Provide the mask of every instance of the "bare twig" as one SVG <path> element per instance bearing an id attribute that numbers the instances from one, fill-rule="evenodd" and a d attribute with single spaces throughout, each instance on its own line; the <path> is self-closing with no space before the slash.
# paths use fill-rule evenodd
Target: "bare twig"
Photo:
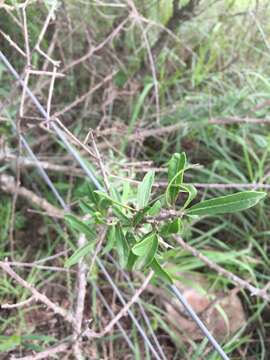
<path id="1" fill-rule="evenodd" d="M 225 269 L 218 265 L 212 261 L 206 256 L 201 253 L 196 249 L 190 245 L 185 242 L 180 236 L 174 236 L 174 238 L 179 245 L 186 251 L 187 251 L 200 260 L 208 266 L 215 271 L 221 276 L 223 276 L 238 286 L 242 289 L 248 290 L 252 295 L 257 296 L 269 302 L 270 301 L 270 297 L 265 289 L 259 289 L 255 287 L 248 282 L 244 280 Z"/>
<path id="2" fill-rule="evenodd" d="M 270 123 L 270 119 L 251 118 L 245 117 L 246 118 L 232 117 L 226 117 L 222 118 L 210 118 L 208 121 L 209 124 L 223 125 L 227 125 L 240 123 L 244 123 L 264 125 L 269 125 Z"/>
<path id="3" fill-rule="evenodd" d="M 113 72 L 107 76 L 99 83 L 89 90 L 89 91 L 82 95 L 67 106 L 63 109 L 54 113 L 52 116 L 53 117 L 58 117 L 64 114 L 72 109 L 77 106 L 84 101 L 95 92 L 99 89 L 105 84 L 112 79 L 116 72 Z"/>
<path id="4" fill-rule="evenodd" d="M 42 270 L 46 270 L 58 272 L 67 272 L 69 271 L 77 273 L 75 272 L 77 271 L 68 269 L 62 267 L 52 266 L 39 265 L 38 263 L 34 262 L 31 263 L 27 262 L 10 261 L 6 261 L 8 265 L 12 266 L 12 267 L 31 268 L 36 268 Z"/>
<path id="5" fill-rule="evenodd" d="M 2 173 L 0 176 L 0 188 L 4 191 L 8 193 L 14 194 L 17 188 L 17 192 L 18 196 L 21 196 L 34 204 L 44 210 L 49 214 L 52 216 L 58 217 L 59 218 L 63 218 L 65 212 L 62 210 L 57 208 L 51 204 L 46 200 L 36 195 L 36 194 L 22 186 L 16 187 L 15 181 L 13 177 L 9 175 Z"/>
<path id="6" fill-rule="evenodd" d="M 132 17 L 134 18 L 136 22 L 139 26 L 144 40 L 148 56 L 151 70 L 154 84 L 155 93 L 156 107 L 156 111 L 157 123 L 160 124 L 160 113 L 159 92 L 159 86 L 158 82 L 156 69 L 154 60 L 148 38 L 143 25 L 142 24 L 141 17 L 133 1 L 134 0 L 126 0 L 131 9 L 132 13 Z"/>
<path id="7" fill-rule="evenodd" d="M 112 41 L 115 37 L 122 29 L 128 21 L 129 19 L 129 17 L 127 17 L 108 35 L 104 41 L 95 47 L 91 48 L 85 55 L 76 60 L 75 60 L 66 66 L 65 66 L 63 71 L 66 71 L 73 67 L 78 65 L 86 60 L 89 60 L 93 54 L 99 51 L 106 45 Z"/>
<path id="8" fill-rule="evenodd" d="M 12 355 L 11 360 L 35 360 L 48 359 L 57 354 L 61 352 L 66 352 L 68 349 L 70 345 L 71 344 L 66 343 L 63 343 L 56 346 L 50 348 L 44 351 L 40 352 L 36 354 L 18 358 L 18 357 L 13 356 Z"/>
<path id="9" fill-rule="evenodd" d="M 15 161 L 16 165 L 16 179 L 14 180 L 12 196 L 11 216 L 10 217 L 9 232 L 10 248 L 12 260 L 14 258 L 15 244 L 15 229 L 14 229 L 16 214 L 16 207 L 18 196 L 18 192 L 20 185 L 20 178 L 21 172 L 19 159 L 21 155 L 21 139 L 20 134 L 21 130 L 20 125 L 21 118 L 17 119 L 17 125 L 18 133 L 17 137 L 18 145 L 18 156 L 17 156 Z"/>
<path id="10" fill-rule="evenodd" d="M 81 339 L 79 336 L 81 332 L 82 328 L 83 317 L 84 311 L 86 291 L 88 267 L 83 258 L 81 258 L 78 263 L 77 284 L 77 299 L 74 317 L 75 317 L 74 339 L 73 352 L 77 360 L 81 360 L 83 358 L 82 354 L 81 345 Z M 83 247 L 86 243 L 86 238 L 84 234 L 80 234 L 78 241 L 78 248 Z"/>
<path id="11" fill-rule="evenodd" d="M 69 175 L 71 174 L 73 175 L 80 176 L 83 174 L 82 170 L 73 166 L 55 164 L 47 161 L 43 161 L 39 160 L 39 164 L 42 168 L 46 170 L 58 172 Z M 16 161 L 17 157 L 16 155 L 12 154 L 11 149 L 6 149 L 8 150 L 2 151 L 0 149 L 0 161 L 4 161 L 8 162 L 11 166 L 12 163 Z M 21 168 L 29 168 L 36 167 L 37 165 L 36 161 L 33 160 L 27 157 L 22 157 L 22 156 L 17 159 Z"/>
<path id="12" fill-rule="evenodd" d="M 97 160 L 96 156 L 87 145 L 82 142 L 67 129 L 61 121 L 57 118 L 55 118 L 54 121 L 56 121 L 61 128 L 69 137 L 73 142 L 74 143 L 78 145 L 86 151 L 92 157 L 96 160 Z"/>
<path id="13" fill-rule="evenodd" d="M 18 51 L 22 56 L 26 58 L 26 53 L 12 40 L 10 36 L 6 34 L 1 30 L 0 29 L 0 34 L 8 41 L 10 45 Z"/>
<path id="14" fill-rule="evenodd" d="M 49 117 L 50 117 L 51 109 L 51 103 L 53 94 L 54 86 L 55 81 L 57 72 L 57 68 L 55 65 L 53 68 L 53 72 L 50 85 L 48 96 L 47 103 L 47 112 Z"/>
<path id="15" fill-rule="evenodd" d="M 55 11 L 56 2 L 51 7 L 51 8 L 47 16 L 42 29 L 40 33 L 36 44 L 34 48 L 34 50 L 38 51 L 43 57 L 53 64 L 54 67 L 59 67 L 60 65 L 60 61 L 56 61 L 54 60 L 40 48 L 40 45 L 48 28 L 50 21 Z"/>
<path id="16" fill-rule="evenodd" d="M 98 242 L 95 250 L 92 256 L 91 264 L 90 264 L 88 272 L 91 273 L 95 264 L 96 259 L 98 255 L 101 250 L 102 245 L 106 235 L 106 229 L 104 229 L 101 233 L 100 238 Z"/>
<path id="17" fill-rule="evenodd" d="M 22 301 L 18 303 L 12 304 L 1 304 L 0 307 L 2 309 L 9 309 L 20 308 L 30 304 L 31 303 L 35 300 L 34 296 L 32 296 L 26 300 Z"/>
<path id="18" fill-rule="evenodd" d="M 61 315 L 64 319 L 73 325 L 74 323 L 74 319 L 73 315 L 63 308 L 58 305 L 54 303 L 45 295 L 41 293 L 32 285 L 27 282 L 16 273 L 10 266 L 6 261 L 0 261 L 0 268 L 6 273 L 14 279 L 17 283 L 31 292 L 34 297 L 36 301 L 39 301 L 46 305 L 49 308 L 56 314 L 57 314 Z"/>
<path id="19" fill-rule="evenodd" d="M 100 168 L 101 173 L 103 177 L 104 182 L 107 192 L 110 193 L 110 186 L 106 171 L 105 167 L 102 160 L 101 156 L 95 141 L 92 130 L 90 130 L 89 135 L 90 135 L 93 146 L 97 160 L 98 164 Z"/>
<path id="20" fill-rule="evenodd" d="M 97 333 L 91 330 L 87 329 L 83 334 L 83 336 L 85 336 L 89 338 L 100 338 L 104 336 L 112 330 L 112 329 L 116 324 L 126 313 L 129 308 L 135 303 L 136 303 L 142 293 L 146 288 L 152 277 L 154 273 L 155 272 L 151 271 L 150 272 L 141 286 L 136 292 L 130 300 L 109 323 L 100 333 Z"/>

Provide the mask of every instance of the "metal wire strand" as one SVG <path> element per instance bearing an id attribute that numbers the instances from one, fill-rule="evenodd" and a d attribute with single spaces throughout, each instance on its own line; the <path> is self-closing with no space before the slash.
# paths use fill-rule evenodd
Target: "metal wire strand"
<path id="1" fill-rule="evenodd" d="M 22 79 L 3 53 L 4 52 L 0 51 L 0 58 L 5 65 L 9 71 L 19 83 L 25 90 L 27 94 L 31 99 L 36 106 L 39 111 L 46 121 L 50 122 L 51 127 L 58 136 L 61 139 L 69 153 L 71 153 L 91 180 L 98 190 L 104 190 L 92 172 L 87 166 L 78 153 L 71 145 L 66 138 L 63 132 L 58 126 L 50 117 L 36 97 L 29 88 L 28 86 Z"/>
<path id="2" fill-rule="evenodd" d="M 163 360 L 167 360 L 167 358 L 164 353 L 162 348 L 154 332 L 148 316 L 143 307 L 140 300 L 139 299 L 137 303 L 140 309 L 142 315 L 146 323 L 152 337 Z M 135 289 L 129 277 L 123 270 L 119 265 L 114 259 L 111 255 L 108 254 L 108 258 L 111 260 L 114 265 L 121 273 L 123 275 L 129 286 L 134 292 L 135 290 Z"/>
<path id="3" fill-rule="evenodd" d="M 225 353 L 221 347 L 200 319 L 189 304 L 181 293 L 179 289 L 174 285 L 170 285 L 169 288 L 174 294 L 180 302 L 184 307 L 190 316 L 208 339 L 217 352 L 221 357 L 224 360 L 229 360 L 228 356 Z"/>
<path id="4" fill-rule="evenodd" d="M 106 308 L 108 312 L 111 315 L 112 319 L 115 315 L 111 309 L 110 305 L 107 302 L 100 290 L 93 281 L 91 284 L 95 289 L 101 301 Z M 134 353 L 135 355 L 136 350 L 130 339 L 125 331 L 121 325 L 119 321 L 116 325 L 119 329 L 130 348 Z"/>
<path id="5" fill-rule="evenodd" d="M 140 333 L 148 346 L 157 360 L 161 360 L 161 359 L 152 344 L 149 340 L 138 321 L 129 308 L 127 311 L 132 320 Z M 121 293 L 117 287 L 116 286 L 109 274 L 102 263 L 98 257 L 97 259 L 97 263 L 98 265 L 101 269 L 110 284 L 114 290 L 123 306 L 127 305 Z"/>

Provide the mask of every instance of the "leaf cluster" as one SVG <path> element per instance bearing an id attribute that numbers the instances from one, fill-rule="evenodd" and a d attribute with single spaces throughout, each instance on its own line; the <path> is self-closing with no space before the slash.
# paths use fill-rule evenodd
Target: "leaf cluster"
<path id="1" fill-rule="evenodd" d="M 152 192 L 156 173 L 149 171 L 138 186 L 135 198 L 129 195 L 130 187 L 124 185 L 121 192 L 111 185 L 109 194 L 104 191 L 99 191 L 89 188 L 89 197 L 87 201 L 81 201 L 81 207 L 84 213 L 90 215 L 91 220 L 87 223 L 72 215 L 67 215 L 66 220 L 73 230 L 78 231 L 85 234 L 89 242 L 83 248 L 79 248 L 66 262 L 66 266 L 71 266 L 75 264 L 83 257 L 88 255 L 93 249 L 97 237 L 96 230 L 99 225 L 106 226 L 106 244 L 103 250 L 103 254 L 116 249 L 120 265 L 130 271 L 135 270 L 144 270 L 150 268 L 161 278 L 167 282 L 172 283 L 172 278 L 164 267 L 163 251 L 169 237 L 173 234 L 178 234 L 183 231 L 184 219 L 189 217 L 212 216 L 228 213 L 233 213 L 247 209 L 257 204 L 267 194 L 259 191 L 247 191 L 210 199 L 192 204 L 197 195 L 197 190 L 193 185 L 184 183 L 184 172 L 190 168 L 187 162 L 185 153 L 174 153 L 168 164 L 168 183 L 165 193 L 157 196 Z"/>

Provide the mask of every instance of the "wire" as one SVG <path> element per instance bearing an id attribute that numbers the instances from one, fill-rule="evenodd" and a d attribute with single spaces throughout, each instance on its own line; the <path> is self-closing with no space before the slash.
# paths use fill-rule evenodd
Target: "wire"
<path id="1" fill-rule="evenodd" d="M 212 345 L 221 357 L 224 360 L 229 360 L 228 356 L 225 353 L 221 347 L 217 342 L 197 315 L 192 308 L 185 299 L 178 288 L 174 285 L 169 285 L 168 287 L 174 294 L 184 307 L 190 316 L 196 323 L 203 333 L 208 339 Z"/>

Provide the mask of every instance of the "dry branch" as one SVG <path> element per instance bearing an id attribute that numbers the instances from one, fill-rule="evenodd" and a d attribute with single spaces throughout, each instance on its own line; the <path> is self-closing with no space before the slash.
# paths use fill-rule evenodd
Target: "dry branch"
<path id="1" fill-rule="evenodd" d="M 16 273 L 10 266 L 7 261 L 0 261 L 0 268 L 11 277 L 20 285 L 31 292 L 34 297 L 36 301 L 39 301 L 46 305 L 49 308 L 56 314 L 57 314 L 61 315 L 64 319 L 73 325 L 74 325 L 74 319 L 73 315 L 63 308 L 58 305 L 54 303 L 45 295 L 41 293 L 32 285 L 27 282 Z"/>
<path id="2" fill-rule="evenodd" d="M 87 280 L 88 267 L 83 258 L 81 258 L 78 263 L 77 284 L 77 295 L 78 293 L 77 299 L 74 317 L 75 317 L 74 338 L 73 353 L 77 360 L 81 360 L 83 358 L 82 354 L 81 345 L 81 339 L 79 336 L 82 330 L 83 317 L 84 313 L 86 292 Z M 80 234 L 78 241 L 78 248 L 83 247 L 86 243 L 86 238 L 84 234 Z"/>
<path id="3" fill-rule="evenodd" d="M 67 343 L 62 343 L 62 344 L 52 347 L 44 351 L 38 353 L 34 355 L 24 356 L 26 357 L 20 357 L 20 358 L 12 356 L 11 359 L 12 360 L 34 360 L 49 359 L 53 356 L 61 352 L 65 352 L 68 350 L 69 346 L 69 344 Z"/>
<path id="4" fill-rule="evenodd" d="M 221 276 L 223 276 L 238 286 L 242 289 L 248 290 L 253 296 L 257 296 L 269 302 L 270 301 L 270 297 L 267 293 L 266 288 L 262 289 L 259 289 L 255 287 L 248 282 L 235 275 L 212 261 L 206 256 L 190 245 L 185 242 L 180 236 L 174 236 L 174 238 L 179 245 L 186 251 L 190 253 L 195 257 L 202 261 L 204 263 L 210 268 L 217 272 Z"/>
<path id="5" fill-rule="evenodd" d="M 116 324 L 127 312 L 132 305 L 137 302 L 140 296 L 144 290 L 145 290 L 149 283 L 154 273 L 152 270 L 150 272 L 139 289 L 138 289 L 130 300 L 109 323 L 102 331 L 98 333 L 90 329 L 87 329 L 82 335 L 88 338 L 100 338 L 104 336 L 111 331 Z"/>
<path id="6" fill-rule="evenodd" d="M 3 172 L 0 176 L 0 188 L 7 193 L 14 194 L 16 190 L 19 197 L 20 196 L 26 199 L 30 202 L 44 210 L 51 216 L 57 217 L 59 218 L 63 218 L 65 213 L 63 210 L 59 209 L 51 204 L 46 200 L 36 195 L 36 194 L 22 186 L 16 187 L 15 179 L 11 176 L 4 173 Z"/>

